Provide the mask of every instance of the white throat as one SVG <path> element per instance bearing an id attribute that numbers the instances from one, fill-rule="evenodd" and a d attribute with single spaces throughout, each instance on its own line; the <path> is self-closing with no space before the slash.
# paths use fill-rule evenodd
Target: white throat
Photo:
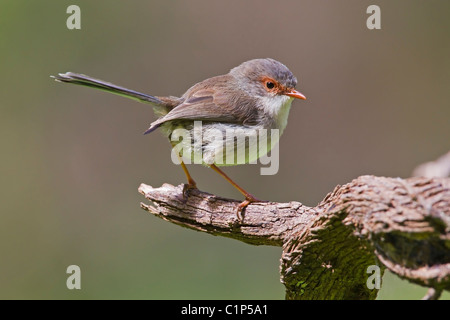
<path id="1" fill-rule="evenodd" d="M 275 128 L 280 130 L 280 137 L 287 125 L 287 122 L 292 102 L 294 98 L 284 95 L 278 95 L 270 97 L 262 97 L 262 105 L 264 109 L 264 114 L 269 114 L 271 118 L 275 120 Z"/>

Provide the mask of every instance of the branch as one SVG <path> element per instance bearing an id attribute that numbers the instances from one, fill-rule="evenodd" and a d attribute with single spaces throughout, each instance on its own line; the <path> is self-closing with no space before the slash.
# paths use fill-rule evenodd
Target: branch
<path id="1" fill-rule="evenodd" d="M 438 289 L 430 288 L 429 289 L 426 294 L 422 299 L 423 300 L 438 300 L 442 292 L 442 289 Z"/>
<path id="2" fill-rule="evenodd" d="M 413 172 L 413 176 L 434 177 L 450 177 L 450 151 L 434 161 L 427 162 L 418 166 Z"/>
<path id="3" fill-rule="evenodd" d="M 369 176 L 362 176 L 343 186 L 338 186 L 315 207 L 307 207 L 298 202 L 280 203 L 271 202 L 250 204 L 244 212 L 242 221 L 237 220 L 236 207 L 241 201 L 227 199 L 192 189 L 187 200 L 183 199 L 183 184 L 177 187 L 166 184 L 157 189 L 142 183 L 139 190 L 152 204 L 141 204 L 142 208 L 163 219 L 187 228 L 236 239 L 250 244 L 279 246 L 283 248 L 281 263 L 281 279 L 286 287 L 286 299 L 375 299 L 378 289 L 368 289 L 368 267 L 379 265 L 380 275 L 385 268 L 412 282 L 441 291 L 450 289 L 450 178 L 412 178 L 406 179 Z"/>

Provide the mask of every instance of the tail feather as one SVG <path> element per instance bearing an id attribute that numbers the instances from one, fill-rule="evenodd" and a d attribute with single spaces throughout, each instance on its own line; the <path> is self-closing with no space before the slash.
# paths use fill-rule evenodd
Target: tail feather
<path id="1" fill-rule="evenodd" d="M 135 100 L 140 102 L 149 103 L 158 106 L 163 106 L 167 104 L 156 97 L 122 87 L 100 80 L 81 74 L 68 72 L 66 73 L 61 73 L 56 76 L 50 76 L 59 82 L 70 83 L 85 86 L 95 88 Z"/>

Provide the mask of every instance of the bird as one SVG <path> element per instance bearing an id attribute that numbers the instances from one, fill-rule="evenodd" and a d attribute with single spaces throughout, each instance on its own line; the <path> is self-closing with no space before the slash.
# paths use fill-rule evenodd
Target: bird
<path id="1" fill-rule="evenodd" d="M 215 171 L 238 190 L 245 198 L 237 207 L 238 216 L 251 202 L 263 202 L 234 182 L 220 167 L 225 166 L 252 163 L 270 151 L 286 128 L 290 109 L 294 99 L 306 100 L 305 96 L 295 89 L 298 80 L 289 69 L 279 61 L 269 58 L 247 60 L 225 74 L 209 78 L 193 85 L 180 97 L 172 96 L 153 96 L 132 90 L 82 74 L 70 72 L 62 73 L 51 77 L 60 82 L 85 86 L 98 89 L 152 105 L 157 118 L 143 134 L 148 134 L 159 128 L 169 140 L 188 181 L 183 188 L 183 196 L 187 198 L 191 189 L 197 189 L 197 184 L 187 169 L 186 161 L 200 159 L 200 163 Z M 237 159 L 239 148 L 243 151 L 244 156 Z M 274 137 L 268 133 L 274 130 L 278 133 Z M 245 143 L 247 137 L 249 144 Z"/>

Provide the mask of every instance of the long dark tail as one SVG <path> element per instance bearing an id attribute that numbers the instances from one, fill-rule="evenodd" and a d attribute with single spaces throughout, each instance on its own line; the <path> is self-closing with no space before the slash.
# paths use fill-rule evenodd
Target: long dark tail
<path id="1" fill-rule="evenodd" d="M 157 98 L 153 96 L 141 93 L 100 80 L 81 74 L 69 72 L 65 73 L 61 73 L 56 76 L 50 76 L 57 81 L 62 82 L 75 84 L 94 88 L 98 89 L 115 94 L 125 97 L 133 99 L 140 102 L 149 103 L 157 106 L 160 105 L 165 105 L 165 103 Z"/>

